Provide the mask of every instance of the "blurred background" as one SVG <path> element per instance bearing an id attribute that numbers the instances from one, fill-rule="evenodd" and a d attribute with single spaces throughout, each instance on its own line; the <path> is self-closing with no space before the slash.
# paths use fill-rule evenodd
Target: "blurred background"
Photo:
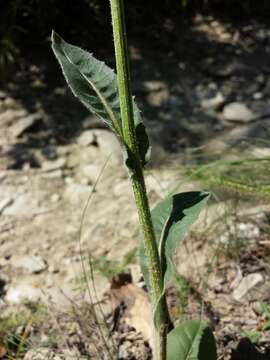
<path id="1" fill-rule="evenodd" d="M 215 329 L 220 352 L 226 360 L 255 359 L 269 359 L 266 350 L 269 346 L 270 260 L 270 24 L 270 2 L 266 0 L 134 0 L 125 2 L 134 94 L 150 136 L 153 149 L 151 162 L 145 173 L 151 205 L 171 191 L 205 189 L 213 194 L 209 207 L 179 253 L 179 270 L 183 278 L 183 291 L 175 313 L 184 318 L 201 314 L 201 302 L 208 303 L 203 315 Z M 110 13 L 108 0 L 1 0 L 0 5 L 0 303 L 3 316 L 0 320 L 0 333 L 16 333 L 18 325 L 27 324 L 32 317 L 33 309 L 28 310 L 22 321 L 8 321 L 26 301 L 37 302 L 46 294 L 64 309 L 68 298 L 75 299 L 85 286 L 81 265 L 81 255 L 92 254 L 98 292 L 101 298 L 110 285 L 110 277 L 128 269 L 138 281 L 139 275 L 136 255 L 138 232 L 137 219 L 128 180 L 122 165 L 121 149 L 111 133 L 73 97 L 65 82 L 51 49 L 50 35 L 53 28 L 69 43 L 82 47 L 115 69 Z M 0 351 L 13 358 L 18 348 L 2 344 L 0 334 Z M 33 348 L 26 342 L 18 351 L 22 359 Z M 82 225 L 83 209 L 91 192 L 95 195 L 92 199 Z M 51 339 L 55 353 L 63 351 L 63 344 Z M 49 336 L 47 328 L 34 324 L 39 335 Z M 43 343 L 29 331 L 29 342 Z M 132 341 L 128 352 L 139 359 Z M 83 349 L 74 341 L 73 347 L 81 354 Z M 249 340 L 247 348 L 240 342 L 244 336 Z M 96 187 L 96 180 L 101 172 L 103 176 Z M 81 236 L 81 250 L 76 243 Z M 110 159 L 104 171 L 104 165 L 110 154 Z"/>
<path id="2" fill-rule="evenodd" d="M 169 152 L 176 152 L 180 149 L 185 151 L 189 147 L 199 147 L 215 135 L 224 127 L 224 105 L 244 100 L 244 104 L 248 109 L 231 108 L 227 111 L 240 111 L 250 110 L 255 113 L 246 116 L 264 116 L 268 113 L 267 98 L 269 89 L 268 78 L 269 49 L 270 45 L 268 23 L 270 8 L 268 1 L 261 1 L 259 6 L 255 1 L 225 1 L 219 0 L 205 1 L 179 0 L 147 2 L 137 0 L 126 6 L 128 32 L 131 56 L 134 94 L 142 105 L 146 121 L 152 121 L 151 130 L 153 139 L 160 139 L 159 134 L 162 130 L 162 147 Z M 70 42 L 93 52 L 97 58 L 105 60 L 108 65 L 114 67 L 114 62 L 110 15 L 108 1 L 81 0 L 76 2 L 68 1 L 9 0 L 1 2 L 0 23 L 0 78 L 3 98 L 7 92 L 14 100 L 18 99 L 30 114 L 43 111 L 42 120 L 36 122 L 44 131 L 42 137 L 40 130 L 35 142 L 49 141 L 45 133 L 49 131 L 50 141 L 63 142 L 71 140 L 82 125 L 82 121 L 87 113 L 67 92 L 58 66 L 50 49 L 50 35 L 52 28 Z M 30 138 L 22 145 L 26 154 L 20 156 L 30 157 L 30 162 L 35 163 L 30 153 L 32 145 Z M 21 166 L 23 161 L 14 155 L 14 166 Z M 16 152 L 16 144 L 8 150 L 10 155 Z M 238 120 L 232 119 L 230 126 L 234 125 Z M 268 134 L 261 134 L 262 129 L 259 133 L 259 139 Z M 76 121 L 72 116 L 76 113 Z"/>

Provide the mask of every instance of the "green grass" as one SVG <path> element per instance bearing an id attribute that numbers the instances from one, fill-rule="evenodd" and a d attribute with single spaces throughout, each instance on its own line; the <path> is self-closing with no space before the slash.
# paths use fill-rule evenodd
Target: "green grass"
<path id="1" fill-rule="evenodd" d="M 247 159 L 233 160 L 218 160 L 199 167 L 187 167 L 186 172 L 188 177 L 193 180 L 197 180 L 203 183 L 208 187 L 213 188 L 211 189 L 230 191 L 235 194 L 239 194 L 245 197 L 250 196 L 253 198 L 270 198 L 270 158 L 245 158 Z"/>
<path id="2" fill-rule="evenodd" d="M 93 258 L 89 257 L 88 259 L 84 259 L 85 263 L 88 264 L 88 268 L 86 270 L 86 274 L 82 273 L 78 275 L 75 279 L 75 290 L 79 291 L 83 291 L 87 288 L 86 279 L 91 279 L 91 274 L 92 272 L 97 275 L 100 275 L 110 280 L 114 276 L 121 273 L 126 272 L 128 265 L 136 263 L 137 248 L 135 248 L 126 253 L 122 260 L 112 260 L 105 256 L 101 256 L 97 258 Z"/>
<path id="3" fill-rule="evenodd" d="M 38 303 L 32 302 L 26 302 L 24 310 L 10 315 L 6 317 L 0 318 L 0 332 L 1 336 L 0 341 L 0 346 L 4 347 L 7 353 L 6 356 L 7 359 L 12 359 L 17 358 L 26 352 L 29 347 L 27 339 L 31 327 L 37 326 L 41 323 L 44 318 L 46 314 L 46 310 L 44 306 Z"/>
<path id="4" fill-rule="evenodd" d="M 241 335 L 247 338 L 254 344 L 258 344 L 261 340 L 264 333 L 270 329 L 270 305 L 264 302 L 260 302 L 258 306 L 258 309 L 264 319 L 260 328 L 248 330 L 244 330 Z"/>

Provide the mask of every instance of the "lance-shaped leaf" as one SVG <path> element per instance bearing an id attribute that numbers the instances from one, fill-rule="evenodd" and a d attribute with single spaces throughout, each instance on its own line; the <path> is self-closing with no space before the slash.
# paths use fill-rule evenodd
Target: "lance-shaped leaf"
<path id="1" fill-rule="evenodd" d="M 178 244 L 184 237 L 188 229 L 197 218 L 202 208 L 209 197 L 209 193 L 201 192 L 184 192 L 166 198 L 157 204 L 151 212 L 155 235 L 159 251 L 161 262 L 164 279 L 164 288 L 173 275 L 177 277 L 177 273 L 174 265 L 172 259 Z M 141 266 L 145 281 L 149 288 L 149 277 L 147 261 L 143 244 L 141 244 L 139 253 Z"/>
<path id="2" fill-rule="evenodd" d="M 111 130 L 115 132 L 122 141 L 122 132 L 121 117 L 117 83 L 117 79 L 115 73 L 105 63 L 98 60 L 91 54 L 78 47 L 67 43 L 56 33 L 52 31 L 52 47 L 55 55 L 61 66 L 64 76 L 74 95 L 92 112 L 101 118 Z M 148 137 L 144 126 L 142 122 L 139 109 L 133 100 L 133 107 L 135 127 L 142 163 L 144 166 L 147 162 L 150 155 L 150 149 Z"/>
<path id="3" fill-rule="evenodd" d="M 211 330 L 204 321 L 197 320 L 191 320 L 183 323 L 174 329 L 168 334 L 167 341 L 167 360 L 216 360 L 217 356 L 215 340 L 214 336 Z"/>

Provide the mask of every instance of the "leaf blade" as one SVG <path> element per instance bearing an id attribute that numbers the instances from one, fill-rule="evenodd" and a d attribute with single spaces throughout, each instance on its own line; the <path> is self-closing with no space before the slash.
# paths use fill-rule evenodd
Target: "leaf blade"
<path id="1" fill-rule="evenodd" d="M 177 274 L 172 258 L 179 242 L 183 239 L 188 229 L 197 218 L 202 208 L 209 197 L 209 193 L 194 191 L 190 192 L 180 193 L 166 198 L 156 205 L 151 212 L 157 246 L 163 248 L 160 255 L 162 265 L 165 264 L 164 277 L 164 288 L 171 278 Z M 138 253 L 139 254 L 142 272 L 147 286 L 149 289 L 149 280 L 147 260 L 142 242 Z M 161 236 L 164 232 L 164 226 L 169 227 L 163 239 L 163 245 L 160 244 Z"/>
<path id="2" fill-rule="evenodd" d="M 167 359 L 170 360 L 215 360 L 217 359 L 216 346 L 214 336 L 211 330 L 205 322 L 200 320 L 191 320 L 183 323 L 174 329 L 168 334 L 167 341 Z"/>
<path id="3" fill-rule="evenodd" d="M 88 110 L 94 113 L 103 120 L 110 129 L 116 133 L 122 142 L 122 134 L 121 115 L 118 92 L 117 82 L 117 78 L 113 70 L 102 62 L 96 59 L 93 55 L 82 49 L 68 43 L 53 31 L 52 34 L 52 45 L 53 51 L 60 65 L 65 78 L 74 95 L 79 99 Z M 133 100 L 134 119 L 136 132 L 142 165 L 144 165 L 149 161 L 150 146 L 147 134 L 141 118 L 139 110 L 135 102 Z"/>
<path id="4" fill-rule="evenodd" d="M 55 55 L 62 69 L 65 78 L 74 95 L 85 105 L 87 109 L 101 117 L 112 130 L 114 130 L 113 123 L 117 120 L 119 128 L 120 119 L 118 109 L 118 99 L 117 88 L 114 77 L 115 76 L 112 70 L 103 63 L 94 58 L 91 54 L 81 49 L 66 42 L 54 31 L 52 33 L 52 47 Z M 110 105 L 112 101 L 108 102 L 101 92 L 102 88 L 108 91 L 107 98 L 113 95 L 113 101 L 115 102 L 115 106 Z M 96 104 L 102 105 L 100 110 L 96 107 L 94 101 L 90 99 L 90 96 L 97 97 L 100 102 Z M 106 79 L 106 83 L 99 87 L 98 81 Z M 97 78 L 102 70 L 103 75 L 103 79 Z M 107 112 L 106 116 L 101 111 L 102 107 Z"/>

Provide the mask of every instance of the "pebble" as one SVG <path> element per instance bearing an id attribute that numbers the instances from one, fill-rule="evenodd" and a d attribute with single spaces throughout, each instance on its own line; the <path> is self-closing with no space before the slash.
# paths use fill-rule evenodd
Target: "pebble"
<path id="1" fill-rule="evenodd" d="M 54 265 L 52 265 L 48 267 L 48 271 L 51 273 L 59 273 L 60 271 L 60 269 Z"/>
<path id="2" fill-rule="evenodd" d="M 250 239 L 250 240 L 258 238 L 260 235 L 260 230 L 258 226 L 254 224 L 250 223 L 239 223 L 234 226 L 234 227 L 238 237 L 241 238 L 246 239 Z"/>
<path id="3" fill-rule="evenodd" d="M 7 176 L 7 172 L 5 171 L 0 171 L 0 181 L 3 181 Z"/>
<path id="4" fill-rule="evenodd" d="M 59 202 L 61 198 L 59 194 L 55 193 L 53 195 L 52 193 L 51 199 L 50 197 L 51 202 L 55 203 Z"/>
<path id="5" fill-rule="evenodd" d="M 127 180 L 118 181 L 113 187 L 112 189 L 114 196 L 118 197 L 123 196 L 127 196 L 127 194 L 130 198 L 133 194 L 132 188 L 130 184 L 130 182 L 127 178 Z"/>
<path id="6" fill-rule="evenodd" d="M 102 170 L 102 165 L 97 165 L 99 164 L 91 163 L 93 164 L 88 164 L 82 167 L 81 171 L 82 175 L 88 179 L 91 183 L 95 183 Z"/>
<path id="7" fill-rule="evenodd" d="M 240 222 L 235 224 L 233 223 L 228 226 L 228 230 L 222 233 L 219 239 L 220 243 L 224 244 L 224 245 L 228 246 L 230 245 L 230 241 L 231 237 L 244 240 L 252 240 L 250 241 L 257 239 L 260 235 L 260 229 L 256 224 L 250 223 L 244 223 Z"/>
<path id="8" fill-rule="evenodd" d="M 19 137 L 27 130 L 32 126 L 38 121 L 42 119 L 41 118 L 40 114 L 32 114 L 28 116 L 20 119 L 13 124 L 9 129 L 9 131 L 12 137 Z"/>
<path id="9" fill-rule="evenodd" d="M 9 288 L 5 297 L 5 300 L 10 303 L 17 304 L 27 301 L 38 301 L 42 298 L 42 293 L 41 289 L 30 284 L 29 284 L 19 283 L 21 284 L 14 285 Z"/>
<path id="10" fill-rule="evenodd" d="M 259 273 L 253 273 L 255 274 L 250 274 L 246 276 L 241 280 L 239 284 L 233 292 L 232 296 L 234 300 L 238 301 L 242 301 L 249 291 L 259 284 L 263 283 L 264 279 L 262 275 Z"/>
<path id="11" fill-rule="evenodd" d="M 16 256 L 11 257 L 11 265 L 14 267 L 19 268 L 23 268 L 30 272 L 31 273 L 35 274 L 40 273 L 46 270 L 48 266 L 44 259 L 40 256 L 33 255 L 27 256 L 29 255 L 22 256 L 18 256 L 14 255 Z"/>
<path id="12" fill-rule="evenodd" d="M 147 101 L 151 106 L 155 107 L 159 107 L 165 104 L 170 98 L 170 94 L 168 89 L 166 88 L 165 88 L 158 91 L 154 91 L 149 93 L 147 96 Z"/>
<path id="13" fill-rule="evenodd" d="M 15 110 L 9 109 L 0 114 L 1 124 L 2 126 L 6 124 L 9 124 L 16 121 L 16 120 L 26 116 L 27 114 L 27 112 L 23 109 Z"/>
<path id="14" fill-rule="evenodd" d="M 11 197 L 7 197 L 0 201 L 0 215 L 4 210 L 5 208 L 12 204 L 13 200 Z"/>
<path id="15" fill-rule="evenodd" d="M 56 169 L 58 170 L 49 171 L 42 174 L 42 177 L 48 179 L 61 179 L 63 177 L 63 173 L 62 169 Z"/>
<path id="16" fill-rule="evenodd" d="M 253 94 L 253 98 L 256 100 L 259 100 L 263 98 L 263 93 L 259 92 L 257 92 Z"/>
<path id="17" fill-rule="evenodd" d="M 111 132 L 107 130 L 103 130 L 99 129 L 94 131 L 96 132 L 95 133 L 97 142 L 100 152 L 101 155 L 103 155 L 103 159 L 101 158 L 102 160 L 107 158 L 110 157 L 110 164 L 117 166 L 118 165 L 122 164 L 122 150 L 120 144 L 115 135 Z"/>
<path id="18" fill-rule="evenodd" d="M 224 106 L 223 112 L 223 116 L 225 120 L 229 121 L 248 122 L 249 122 L 255 118 L 255 116 L 253 112 L 243 103 L 239 102 L 234 102 Z"/>
<path id="19" fill-rule="evenodd" d="M 149 92 L 156 92 L 161 90 L 167 88 L 167 86 L 165 82 L 164 81 L 154 80 L 147 80 L 149 81 L 144 81 L 143 86 L 144 84 L 145 89 Z"/>
<path id="20" fill-rule="evenodd" d="M 56 360 L 55 354 L 50 349 L 46 348 L 42 348 L 38 347 L 40 348 L 32 349 L 28 350 L 25 355 L 24 358 L 24 360 Z"/>
<path id="21" fill-rule="evenodd" d="M 252 150 L 252 155 L 255 159 L 256 156 L 256 158 L 263 157 L 267 158 L 268 156 L 270 159 L 270 147 L 254 147 Z"/>
<path id="22" fill-rule="evenodd" d="M 38 214 L 43 211 L 45 210 L 40 207 L 39 202 L 37 199 L 33 198 L 33 195 L 29 193 L 25 193 L 18 196 L 17 197 L 12 203 L 3 210 L 3 215 L 7 215 L 17 217 L 31 217 Z"/>
<path id="23" fill-rule="evenodd" d="M 66 176 L 64 180 L 67 185 L 73 184 L 74 182 L 74 178 L 70 177 L 67 176 L 67 178 Z"/>
<path id="24" fill-rule="evenodd" d="M 129 348 L 131 347 L 131 342 L 129 341 L 125 341 L 124 343 L 119 346 L 119 351 L 118 355 L 119 359 L 128 359 L 130 356 Z"/>
<path id="25" fill-rule="evenodd" d="M 42 170 L 47 172 L 52 171 L 58 170 L 64 168 L 66 164 L 66 159 L 65 157 L 61 157 L 56 160 L 50 161 L 44 161 L 42 164 Z"/>
<path id="26" fill-rule="evenodd" d="M 8 96 L 7 93 L 1 90 L 0 91 L 0 98 L 1 100 L 6 98 Z"/>
<path id="27" fill-rule="evenodd" d="M 80 146 L 85 147 L 86 147 L 93 144 L 95 141 L 95 134 L 94 130 L 87 130 L 82 133 L 77 140 L 77 142 Z"/>
<path id="28" fill-rule="evenodd" d="M 223 97 L 222 93 L 218 92 L 214 97 L 207 99 L 202 100 L 202 102 L 201 104 L 204 109 L 215 109 L 219 108 L 223 103 L 224 105 L 225 100 L 224 95 Z"/>
<path id="29" fill-rule="evenodd" d="M 81 179 L 80 180 L 80 184 L 84 185 L 88 185 L 93 182 L 91 181 L 87 178 L 83 178 Z"/>
<path id="30" fill-rule="evenodd" d="M 78 205 L 84 203 L 82 202 L 86 202 L 90 194 L 91 194 L 92 188 L 91 186 L 76 183 L 72 183 L 68 185 L 66 189 L 65 194 L 69 201 L 74 205 Z"/>
<path id="31" fill-rule="evenodd" d="M 74 152 L 71 153 L 67 158 L 67 162 L 66 166 L 68 169 L 72 169 L 80 165 L 80 164 L 82 160 L 82 155 L 80 150 L 80 153 Z"/>

